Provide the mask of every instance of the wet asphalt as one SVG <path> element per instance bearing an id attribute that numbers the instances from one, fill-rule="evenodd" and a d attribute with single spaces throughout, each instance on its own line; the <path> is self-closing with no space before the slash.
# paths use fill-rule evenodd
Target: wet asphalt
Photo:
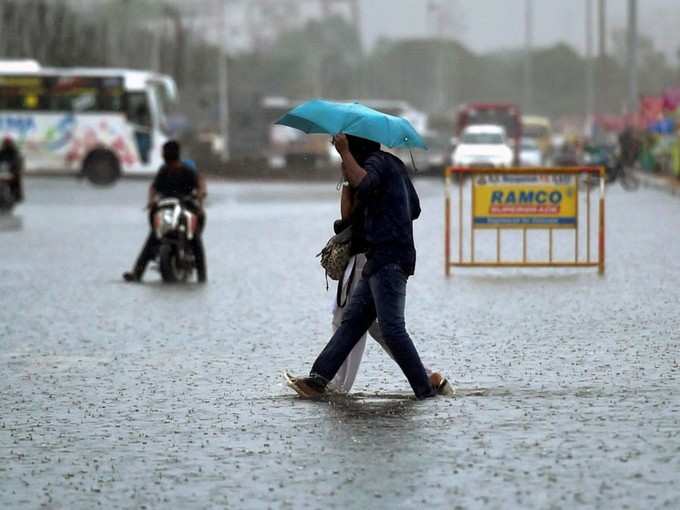
<path id="1" fill-rule="evenodd" d="M 123 283 L 120 274 L 130 267 L 146 234 L 145 181 L 125 181 L 105 190 L 72 179 L 33 179 L 27 181 L 27 201 L 0 222 L 0 508 L 577 508 L 680 508 L 680 199 L 650 189 L 628 194 L 617 187 L 608 191 L 607 273 L 600 278 L 594 270 L 455 270 L 453 278 L 443 278 L 443 193 L 439 180 L 419 180 L 424 215 L 416 224 L 418 267 L 408 289 L 407 326 L 427 364 L 444 372 L 458 389 L 458 397 L 415 402 L 397 366 L 370 342 L 352 397 L 320 402 L 300 401 L 282 383 L 281 371 L 305 372 L 330 335 L 332 289 L 328 293 L 316 255 L 328 237 L 339 206 L 334 184 L 211 182 L 206 235 L 209 283 L 167 287 L 152 270 L 141 285 Z"/>

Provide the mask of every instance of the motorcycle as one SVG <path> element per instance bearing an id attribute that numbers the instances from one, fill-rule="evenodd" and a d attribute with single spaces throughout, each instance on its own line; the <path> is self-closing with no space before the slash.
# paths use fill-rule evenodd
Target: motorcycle
<path id="1" fill-rule="evenodd" d="M 2 161 L 4 162 L 0 162 L 0 212 L 7 213 L 11 211 L 17 201 L 12 186 L 12 184 L 15 178 L 11 171 L 10 163 Z"/>
<path id="2" fill-rule="evenodd" d="M 198 216 L 188 208 L 187 203 L 192 199 L 166 198 L 161 198 L 156 204 L 153 216 L 153 227 L 154 233 L 159 243 L 156 259 L 163 281 L 167 283 L 185 282 L 189 279 L 196 268 L 195 257 L 192 242 L 198 231 Z"/>
<path id="3" fill-rule="evenodd" d="M 584 156 L 584 164 L 595 166 L 603 166 L 605 169 L 605 183 L 610 184 L 614 182 L 618 179 L 625 190 L 630 191 L 637 189 L 639 185 L 638 178 L 629 170 L 624 165 L 620 156 L 615 148 L 604 146 L 590 146 L 586 148 Z M 595 184 L 596 179 L 589 178 L 588 184 Z"/>
<path id="4" fill-rule="evenodd" d="M 594 145 L 585 147 L 583 158 L 583 164 L 591 166 L 601 166 L 605 168 L 605 182 L 609 183 L 613 181 L 618 173 L 620 161 L 613 148 L 604 146 L 595 146 Z"/>

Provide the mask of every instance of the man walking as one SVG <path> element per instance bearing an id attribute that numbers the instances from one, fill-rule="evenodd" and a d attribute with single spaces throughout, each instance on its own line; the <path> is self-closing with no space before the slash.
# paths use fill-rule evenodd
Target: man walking
<path id="1" fill-rule="evenodd" d="M 406 330 L 404 314 L 407 278 L 414 273 L 416 254 L 413 238 L 412 221 L 420 216 L 419 199 L 401 160 L 381 150 L 378 143 L 352 136 L 340 134 L 334 137 L 335 147 L 342 159 L 342 166 L 347 185 L 355 189 L 357 200 L 363 216 L 363 236 L 367 249 L 366 254 L 367 262 L 362 272 L 362 276 L 345 308 L 342 323 L 316 360 L 308 377 L 293 379 L 293 388 L 303 397 L 315 397 L 321 395 L 350 352 L 377 317 L 386 344 L 408 380 L 417 398 L 421 399 L 436 396 L 437 390 L 428 377 L 415 347 Z"/>

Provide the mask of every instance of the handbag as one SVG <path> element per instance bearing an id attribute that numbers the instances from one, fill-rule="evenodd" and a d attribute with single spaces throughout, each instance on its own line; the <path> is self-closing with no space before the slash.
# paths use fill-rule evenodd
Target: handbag
<path id="1" fill-rule="evenodd" d="M 324 248 L 317 255 L 320 259 L 320 264 L 325 271 L 326 277 L 336 281 L 341 279 L 351 256 L 351 242 L 352 238 L 351 225 L 329 239 Z"/>

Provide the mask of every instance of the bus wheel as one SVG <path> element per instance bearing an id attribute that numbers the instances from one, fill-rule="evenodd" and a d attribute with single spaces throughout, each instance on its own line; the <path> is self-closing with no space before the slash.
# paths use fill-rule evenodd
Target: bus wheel
<path id="1" fill-rule="evenodd" d="M 106 149 L 96 149 L 88 154 L 83 163 L 82 173 L 92 184 L 104 186 L 113 184 L 120 176 L 120 162 L 114 153 Z"/>

